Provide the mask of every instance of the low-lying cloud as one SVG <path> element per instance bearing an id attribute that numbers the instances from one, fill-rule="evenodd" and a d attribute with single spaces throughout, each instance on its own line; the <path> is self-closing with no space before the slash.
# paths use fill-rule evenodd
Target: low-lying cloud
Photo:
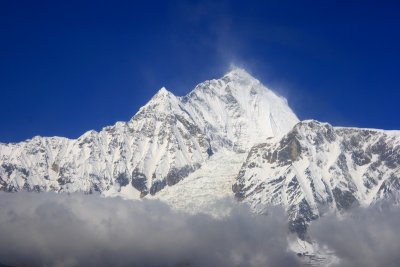
<path id="1" fill-rule="evenodd" d="M 362 266 L 366 267 L 371 266 L 400 266 L 400 207 L 387 202 L 367 208 L 359 208 L 351 211 L 343 218 L 339 218 L 334 215 L 324 217 L 311 224 L 309 230 L 310 234 L 320 246 L 326 246 L 333 251 L 336 256 L 340 259 L 339 266 Z"/>
<path id="2" fill-rule="evenodd" d="M 97 195 L 39 193 L 18 193 L 12 194 L 0 193 L 0 263 L 15 266 L 223 266 L 298 266 L 299 262 L 295 255 L 286 249 L 287 219 L 281 209 L 271 209 L 268 216 L 254 216 L 246 207 L 235 204 L 229 216 L 217 219 L 204 214 L 191 215 L 174 211 L 160 201 L 130 201 L 117 198 L 104 198 Z"/>

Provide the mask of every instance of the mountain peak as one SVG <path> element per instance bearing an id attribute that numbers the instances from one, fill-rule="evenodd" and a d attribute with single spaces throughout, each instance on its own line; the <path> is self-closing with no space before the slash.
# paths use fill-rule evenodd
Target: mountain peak
<path id="1" fill-rule="evenodd" d="M 157 93 L 156 92 L 155 96 L 167 96 L 171 94 L 173 94 L 169 91 L 163 86 L 164 87 L 161 87 Z"/>
<path id="2" fill-rule="evenodd" d="M 223 76 L 231 79 L 248 80 L 250 79 L 253 80 L 258 80 L 255 78 L 248 72 L 244 69 L 236 66 L 234 65 L 233 64 L 230 68 L 229 72 Z"/>
<path id="3" fill-rule="evenodd" d="M 179 101 L 175 95 L 164 87 L 162 87 L 150 100 L 147 104 L 140 108 L 138 112 L 136 114 L 132 119 L 139 114 L 150 111 L 153 112 L 169 112 L 169 111 L 172 107 L 173 106 L 177 106 Z"/>
<path id="4" fill-rule="evenodd" d="M 168 91 L 165 87 L 162 87 L 151 99 L 149 103 L 151 103 L 158 102 L 156 103 L 165 102 L 169 102 L 171 98 L 175 98 L 175 96 L 172 92 Z"/>

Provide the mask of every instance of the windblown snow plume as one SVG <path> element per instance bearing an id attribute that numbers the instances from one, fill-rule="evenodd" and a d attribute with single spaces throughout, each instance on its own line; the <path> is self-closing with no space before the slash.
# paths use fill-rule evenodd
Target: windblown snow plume
<path id="1" fill-rule="evenodd" d="M 25 193 L 12 194 L 2 193 L 0 197 L 0 234 L 0 263 L 15 266 L 297 266 L 298 262 L 294 254 L 287 250 L 286 231 L 286 217 L 281 209 L 270 209 L 270 216 L 253 216 L 245 206 L 234 205 L 229 216 L 217 219 L 204 214 L 192 215 L 173 211 L 166 205 L 156 200 L 132 201 L 115 198 L 104 198 L 97 195 L 43 193 L 39 194 Z M 221 208 L 227 205 L 222 203 Z"/>

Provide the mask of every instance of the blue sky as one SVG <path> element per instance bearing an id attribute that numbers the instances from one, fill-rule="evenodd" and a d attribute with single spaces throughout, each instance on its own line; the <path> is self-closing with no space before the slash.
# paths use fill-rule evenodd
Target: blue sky
<path id="1" fill-rule="evenodd" d="M 392 129 L 400 129 L 399 109 L 400 89 L 399 63 L 400 59 L 400 18 L 396 1 L 319 1 L 264 1 L 0 1 L 0 8 L 0 142 L 16 142 L 38 135 L 76 137 L 90 129 L 98 130 L 119 120 L 127 120 L 163 86 L 177 95 L 186 95 L 198 82 L 222 76 L 232 63 L 243 67 L 268 86 L 286 97 L 290 105 L 301 119 L 313 118 L 336 125 Z"/>

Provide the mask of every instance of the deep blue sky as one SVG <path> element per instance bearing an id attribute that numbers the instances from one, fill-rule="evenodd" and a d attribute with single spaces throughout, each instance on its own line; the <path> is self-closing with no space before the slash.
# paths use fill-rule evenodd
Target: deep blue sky
<path id="1" fill-rule="evenodd" d="M 50 136 L 57 135 L 75 138 L 87 130 L 94 129 L 98 130 L 119 120 L 128 120 L 163 85 L 177 95 L 185 95 L 199 82 L 224 75 L 231 63 L 242 66 L 268 86 L 287 97 L 290 105 L 301 119 L 312 118 L 338 125 L 377 128 L 400 129 L 399 107 L 400 97 L 400 15 L 396 1 L 320 1 L 142 1 L 17 1 L 0 1 L 0 142 L 17 142 L 37 135 Z"/>

